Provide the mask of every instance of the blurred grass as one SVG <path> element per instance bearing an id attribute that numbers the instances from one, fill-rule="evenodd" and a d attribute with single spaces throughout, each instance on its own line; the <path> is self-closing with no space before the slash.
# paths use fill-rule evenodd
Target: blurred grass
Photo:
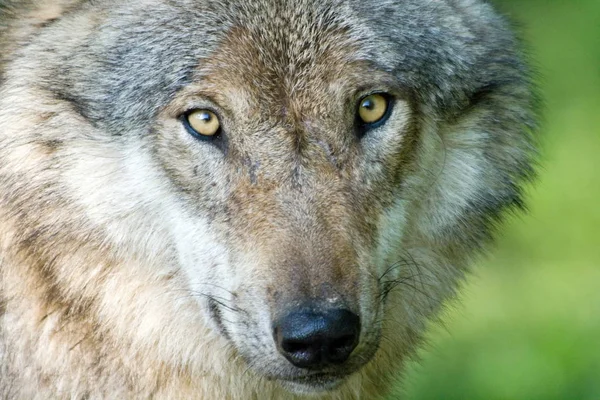
<path id="1" fill-rule="evenodd" d="M 600 400 L 600 0 L 495 0 L 499 9 L 517 22 L 541 75 L 540 81 L 545 102 L 543 136 L 543 166 L 538 183 L 530 190 L 529 201 L 531 211 L 528 215 L 508 221 L 495 251 L 483 261 L 469 281 L 460 302 L 450 307 L 444 318 L 445 327 L 432 326 L 429 346 L 421 352 L 422 361 L 411 363 L 402 385 L 390 399 L 422 400 L 427 399 L 538 399 L 542 400 L 563 399 Z"/>

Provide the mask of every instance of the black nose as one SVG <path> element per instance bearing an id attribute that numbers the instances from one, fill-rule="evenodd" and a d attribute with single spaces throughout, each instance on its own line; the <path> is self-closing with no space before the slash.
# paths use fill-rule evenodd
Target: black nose
<path id="1" fill-rule="evenodd" d="M 358 316 L 346 309 L 335 309 L 322 312 L 306 311 L 291 312 L 280 319 L 274 324 L 274 336 L 279 352 L 283 355 L 294 365 L 301 368 L 315 368 L 324 366 L 328 364 L 340 364 L 346 361 L 358 343 L 360 331 L 360 320 Z"/>

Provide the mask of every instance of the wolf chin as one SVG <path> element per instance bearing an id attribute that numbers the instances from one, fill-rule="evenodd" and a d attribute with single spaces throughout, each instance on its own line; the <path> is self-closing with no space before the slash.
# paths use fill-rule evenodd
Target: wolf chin
<path id="1" fill-rule="evenodd" d="M 523 208 L 521 186 L 533 176 L 535 104 L 529 70 L 508 24 L 483 0 L 348 0 L 96 0 L 1 0 L 0 9 L 0 399 L 61 398 L 293 399 L 305 396 L 322 399 L 384 398 L 419 344 L 428 321 L 455 292 L 474 258 L 488 242 L 505 212 Z"/>

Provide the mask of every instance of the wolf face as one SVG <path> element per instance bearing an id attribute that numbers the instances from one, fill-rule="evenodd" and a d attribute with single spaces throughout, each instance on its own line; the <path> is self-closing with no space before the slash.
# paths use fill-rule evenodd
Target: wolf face
<path id="1" fill-rule="evenodd" d="M 6 366 L 0 384 L 22 394 L 18 374 L 34 379 L 38 392 L 57 394 L 72 393 L 185 396 L 186 390 L 203 398 L 246 398 L 279 390 L 343 398 L 384 395 L 398 368 L 418 343 L 427 320 L 454 291 L 470 259 L 490 237 L 492 227 L 505 209 L 521 205 L 519 184 L 531 175 L 532 142 L 529 132 L 535 127 L 531 86 L 511 33 L 488 5 L 476 1 L 400 2 L 235 0 L 224 2 L 147 0 L 127 2 L 64 2 L 52 13 L 43 13 L 43 5 L 13 8 L 3 35 L 21 42 L 4 63 L 0 101 L 0 215 L 7 224 L 0 229 L 0 263 L 4 269 L 0 286 L 0 356 Z M 26 348 L 51 343 L 52 350 L 24 354 Z M 49 379 L 64 370 L 79 372 Z M 22 341 L 23 331 L 33 339 Z"/>

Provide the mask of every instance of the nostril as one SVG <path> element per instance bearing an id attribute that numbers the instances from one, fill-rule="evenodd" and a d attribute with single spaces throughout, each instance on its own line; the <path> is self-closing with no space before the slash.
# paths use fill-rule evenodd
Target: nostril
<path id="1" fill-rule="evenodd" d="M 306 343 L 295 341 L 286 341 L 284 340 L 281 345 L 282 348 L 285 352 L 290 353 L 299 353 L 309 351 L 311 347 L 311 345 Z"/>
<path id="2" fill-rule="evenodd" d="M 355 347 L 357 340 L 357 336 L 353 334 L 347 335 L 337 339 L 335 339 L 330 342 L 328 351 L 329 351 L 328 357 L 331 362 L 336 364 L 345 362 Z"/>
<path id="3" fill-rule="evenodd" d="M 351 334 L 337 339 L 334 339 L 331 343 L 331 347 L 335 349 L 343 348 L 348 347 L 353 345 L 355 339 L 355 335 Z"/>
<path id="4" fill-rule="evenodd" d="M 294 365 L 301 368 L 313 368 L 330 364 L 340 364 L 346 361 L 358 343 L 360 331 L 360 321 L 358 316 L 348 310 L 340 309 L 336 309 L 323 312 L 303 311 L 293 312 L 285 316 L 274 324 L 274 335 L 278 350 L 285 357 Z"/>

